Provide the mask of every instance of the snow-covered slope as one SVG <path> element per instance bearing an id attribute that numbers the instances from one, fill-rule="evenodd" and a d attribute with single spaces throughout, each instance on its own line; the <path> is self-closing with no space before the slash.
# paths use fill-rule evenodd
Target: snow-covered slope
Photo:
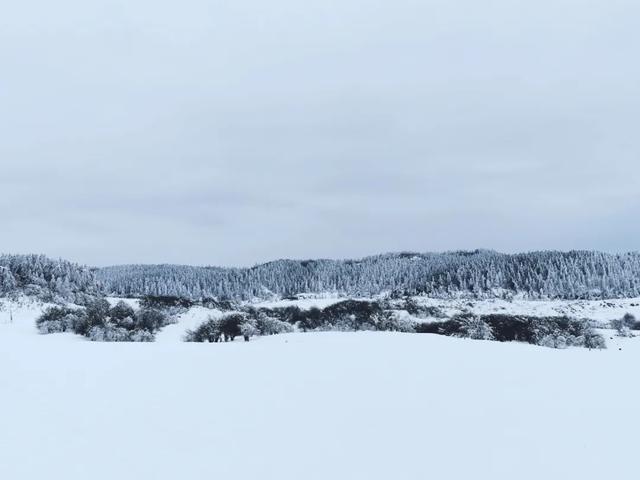
<path id="1" fill-rule="evenodd" d="M 38 336 L 35 321 L 45 308 L 51 304 L 44 303 L 29 297 L 22 297 L 17 300 L 9 301 L 8 299 L 0 298 L 0 336 L 5 339 L 16 336 L 25 336 L 31 339 L 35 336 Z"/>
<path id="2" fill-rule="evenodd" d="M 196 306 L 191 308 L 186 312 L 178 316 L 176 324 L 168 325 L 156 334 L 156 342 L 178 342 L 182 341 L 187 330 L 191 330 L 196 328 L 210 318 L 215 318 L 220 316 L 224 313 L 218 310 L 206 308 L 200 306 Z"/>
<path id="3" fill-rule="evenodd" d="M 512 300 L 488 299 L 481 300 L 451 299 L 444 300 L 425 297 L 414 297 L 418 303 L 439 308 L 442 312 L 448 316 L 467 311 L 482 315 L 498 313 L 502 314 L 525 315 L 537 317 L 552 316 L 567 316 L 577 318 L 588 318 L 593 320 L 608 321 L 620 318 L 629 312 L 640 319 L 640 298 L 603 300 L 532 300 L 516 299 Z"/>
<path id="4" fill-rule="evenodd" d="M 270 299 L 295 293 L 316 294 L 320 292 L 339 292 L 345 295 L 378 295 L 389 291 L 425 293 L 438 297 L 447 298 L 457 295 L 494 298 L 502 293 L 523 294 L 531 298 L 620 298 L 640 295 L 640 253 L 611 254 L 592 251 L 559 252 L 555 251 L 533 252 L 509 255 L 487 250 L 437 253 L 393 253 L 352 260 L 278 260 L 247 268 L 224 268 L 177 265 L 123 265 L 97 269 L 96 276 L 109 292 L 121 295 L 170 295 L 195 299 L 205 298 Z"/>
<path id="5" fill-rule="evenodd" d="M 190 344 L 174 342 L 148 344 L 92 343 L 70 334 L 36 335 L 31 318 L 39 309 L 38 305 L 13 309 L 14 323 L 9 323 L 6 308 L 0 315 L 0 478 L 13 480 L 54 479 L 66 480 L 265 479 L 461 479 L 472 478 L 492 480 L 637 478 L 636 441 L 640 424 L 632 405 L 640 392 L 635 372 L 640 356 L 640 339 L 616 339 L 605 352 L 582 349 L 555 350 L 520 344 L 503 344 L 426 335 L 386 333 L 317 333 L 284 335 L 228 344 Z"/>

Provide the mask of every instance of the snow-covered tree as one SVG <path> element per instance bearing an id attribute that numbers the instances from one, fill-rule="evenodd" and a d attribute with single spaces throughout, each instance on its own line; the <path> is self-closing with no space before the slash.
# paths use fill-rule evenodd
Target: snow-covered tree
<path id="1" fill-rule="evenodd" d="M 285 297 L 303 293 L 331 292 L 348 296 L 370 296 L 385 292 L 398 292 L 402 294 L 426 294 L 437 297 L 460 296 L 509 298 L 517 294 L 532 298 L 557 298 L 576 299 L 630 297 L 640 296 L 640 253 L 610 254 L 586 251 L 562 252 L 537 252 L 509 255 L 479 250 L 471 252 L 460 252 L 416 254 L 412 253 L 388 254 L 347 261 L 321 260 L 296 261 L 280 260 L 245 269 L 164 265 L 131 265 L 98 269 L 97 276 L 108 292 L 125 296 L 168 295 L 202 301 L 207 298 L 242 300 L 257 298 Z"/>
<path id="2" fill-rule="evenodd" d="M 494 340 L 494 336 L 491 328 L 481 317 L 473 315 L 460 318 L 461 336 L 468 338 L 479 340 Z"/>
<path id="3" fill-rule="evenodd" d="M 631 332 L 631 330 L 636 327 L 636 318 L 632 315 L 627 313 L 620 319 L 616 319 L 611 321 L 611 327 L 617 331 L 617 335 L 621 337 L 630 337 L 634 335 Z"/>
<path id="4" fill-rule="evenodd" d="M 63 260 L 54 260 L 41 255 L 0 255 L 0 296 L 25 294 L 35 296 L 44 301 L 60 303 L 70 302 L 78 304 L 85 304 L 101 292 L 101 287 L 96 278 L 94 270 Z"/>
<path id="5" fill-rule="evenodd" d="M 84 308 L 56 307 L 47 308 L 36 321 L 37 329 L 44 334 L 63 332 L 73 332 L 85 336 L 93 341 L 131 341 L 140 342 L 153 341 L 158 330 L 173 321 L 160 311 L 146 308 L 135 310 L 121 301 L 113 307 L 104 298 L 98 298 Z"/>

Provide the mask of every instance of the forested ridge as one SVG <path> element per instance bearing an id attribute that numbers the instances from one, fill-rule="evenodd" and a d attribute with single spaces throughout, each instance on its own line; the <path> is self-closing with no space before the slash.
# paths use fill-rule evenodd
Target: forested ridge
<path id="1" fill-rule="evenodd" d="M 519 294 L 532 298 L 563 298 L 567 299 L 633 297 L 640 296 L 640 253 L 611 254 L 591 251 L 577 251 L 565 252 L 547 251 L 515 254 L 506 254 L 483 250 L 426 254 L 404 253 L 378 255 L 356 260 L 280 260 L 246 268 L 199 267 L 175 265 L 128 265 L 103 268 L 96 271 L 97 277 L 109 293 L 124 296 L 167 295 L 195 299 L 211 298 L 243 300 L 310 293 L 333 293 L 348 296 L 369 296 L 387 292 L 407 294 L 423 294 L 441 297 L 465 295 L 476 297 L 505 296 Z"/>
<path id="2" fill-rule="evenodd" d="M 43 255 L 11 255 L 1 254 L 0 259 L 0 296 L 6 296 L 20 294 L 37 297 L 44 301 L 65 302 L 84 304 L 91 298 L 102 293 L 102 288 L 95 276 L 95 270 L 65 260 L 49 258 Z"/>
<path id="3" fill-rule="evenodd" d="M 465 296 L 476 297 L 508 296 L 517 294 L 532 298 L 553 298 L 580 299 L 632 297 L 640 296 L 640 253 L 611 254 L 591 251 L 556 252 L 552 251 L 510 254 L 479 250 L 470 252 L 384 254 L 356 260 L 280 260 L 246 268 L 228 268 L 173 265 L 129 265 L 100 268 L 91 268 L 63 260 L 51 259 L 42 255 L 0 255 L 0 296 L 19 293 L 47 299 L 84 303 L 88 297 L 104 294 L 135 297 L 150 296 L 173 296 L 194 300 L 213 299 L 246 300 L 256 298 L 285 297 L 300 294 L 336 294 L 346 296 L 373 296 L 381 293 L 422 294 L 439 297 Z"/>

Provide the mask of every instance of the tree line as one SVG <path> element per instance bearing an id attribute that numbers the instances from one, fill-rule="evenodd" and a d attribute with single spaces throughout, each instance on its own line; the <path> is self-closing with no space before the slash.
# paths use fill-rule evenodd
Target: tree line
<path id="1" fill-rule="evenodd" d="M 0 255 L 0 296 L 24 294 L 55 303 L 68 302 L 83 305 L 104 294 L 128 297 L 174 297 L 195 301 L 220 302 L 280 298 L 302 294 L 335 294 L 347 297 L 366 297 L 386 293 L 398 296 L 422 294 L 440 298 L 468 296 L 477 298 L 523 296 L 527 298 L 590 299 L 640 297 L 640 253 L 612 254 L 589 251 L 557 252 L 536 252 L 511 255 L 479 250 L 471 252 L 428 253 L 424 254 L 405 253 L 380 255 L 357 260 L 281 260 L 247 268 L 228 268 L 169 265 L 131 265 L 100 268 L 90 268 L 63 260 L 54 260 L 41 255 Z"/>
<path id="2" fill-rule="evenodd" d="M 304 261 L 280 260 L 249 268 L 228 268 L 169 265 L 128 265 L 103 268 L 95 272 L 108 293 L 123 296 L 173 296 L 197 300 L 209 298 L 227 300 L 245 300 L 284 297 L 305 293 L 330 293 L 353 297 L 374 295 L 391 292 L 401 295 L 415 295 L 422 294 L 443 298 L 464 295 L 478 298 L 522 295 L 529 298 L 590 299 L 633 297 L 640 296 L 640 253 L 612 254 L 589 251 L 557 252 L 536 252 L 510 255 L 490 251 L 479 250 L 471 252 L 431 253 L 423 254 L 406 253 L 381 255 L 357 260 L 314 260 Z"/>
<path id="3" fill-rule="evenodd" d="M 102 293 L 102 286 L 95 276 L 95 270 L 65 260 L 49 258 L 43 255 L 4 255 L 0 256 L 0 297 L 23 295 L 34 297 L 46 302 L 61 303 L 71 302 L 80 305 L 85 305 Z"/>

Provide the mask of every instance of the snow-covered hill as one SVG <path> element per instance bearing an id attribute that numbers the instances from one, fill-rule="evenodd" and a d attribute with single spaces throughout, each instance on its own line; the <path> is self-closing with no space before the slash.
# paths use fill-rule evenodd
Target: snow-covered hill
<path id="1" fill-rule="evenodd" d="M 520 344 L 504 344 L 426 335 L 390 333 L 296 333 L 227 344 L 189 344 L 173 341 L 148 344 L 92 343 L 72 334 L 37 335 L 31 318 L 41 307 L 35 304 L 12 308 L 13 324 L 5 302 L 0 318 L 0 478 L 13 480 L 54 479 L 74 480 L 209 479 L 391 479 L 487 479 L 636 479 L 635 441 L 640 424 L 632 403 L 640 392 L 635 376 L 640 354 L 640 339 L 615 339 L 607 351 L 555 350 Z M 190 314 L 183 326 L 198 315 Z"/>
<path id="2" fill-rule="evenodd" d="M 380 255 L 354 260 L 279 260 L 247 268 L 226 268 L 177 265 L 128 265 L 107 267 L 95 270 L 97 277 L 109 293 L 127 296 L 175 296 L 197 300 L 204 298 L 220 298 L 240 300 L 267 299 L 304 293 L 332 292 L 344 296 L 378 295 L 387 292 L 419 293 L 442 298 L 461 296 L 476 298 L 496 298 L 521 294 L 531 298 L 618 298 L 640 296 L 640 253 L 611 254 L 593 251 L 558 252 L 554 251 L 533 252 L 510 255 L 484 250 L 438 253 L 400 253 Z"/>

